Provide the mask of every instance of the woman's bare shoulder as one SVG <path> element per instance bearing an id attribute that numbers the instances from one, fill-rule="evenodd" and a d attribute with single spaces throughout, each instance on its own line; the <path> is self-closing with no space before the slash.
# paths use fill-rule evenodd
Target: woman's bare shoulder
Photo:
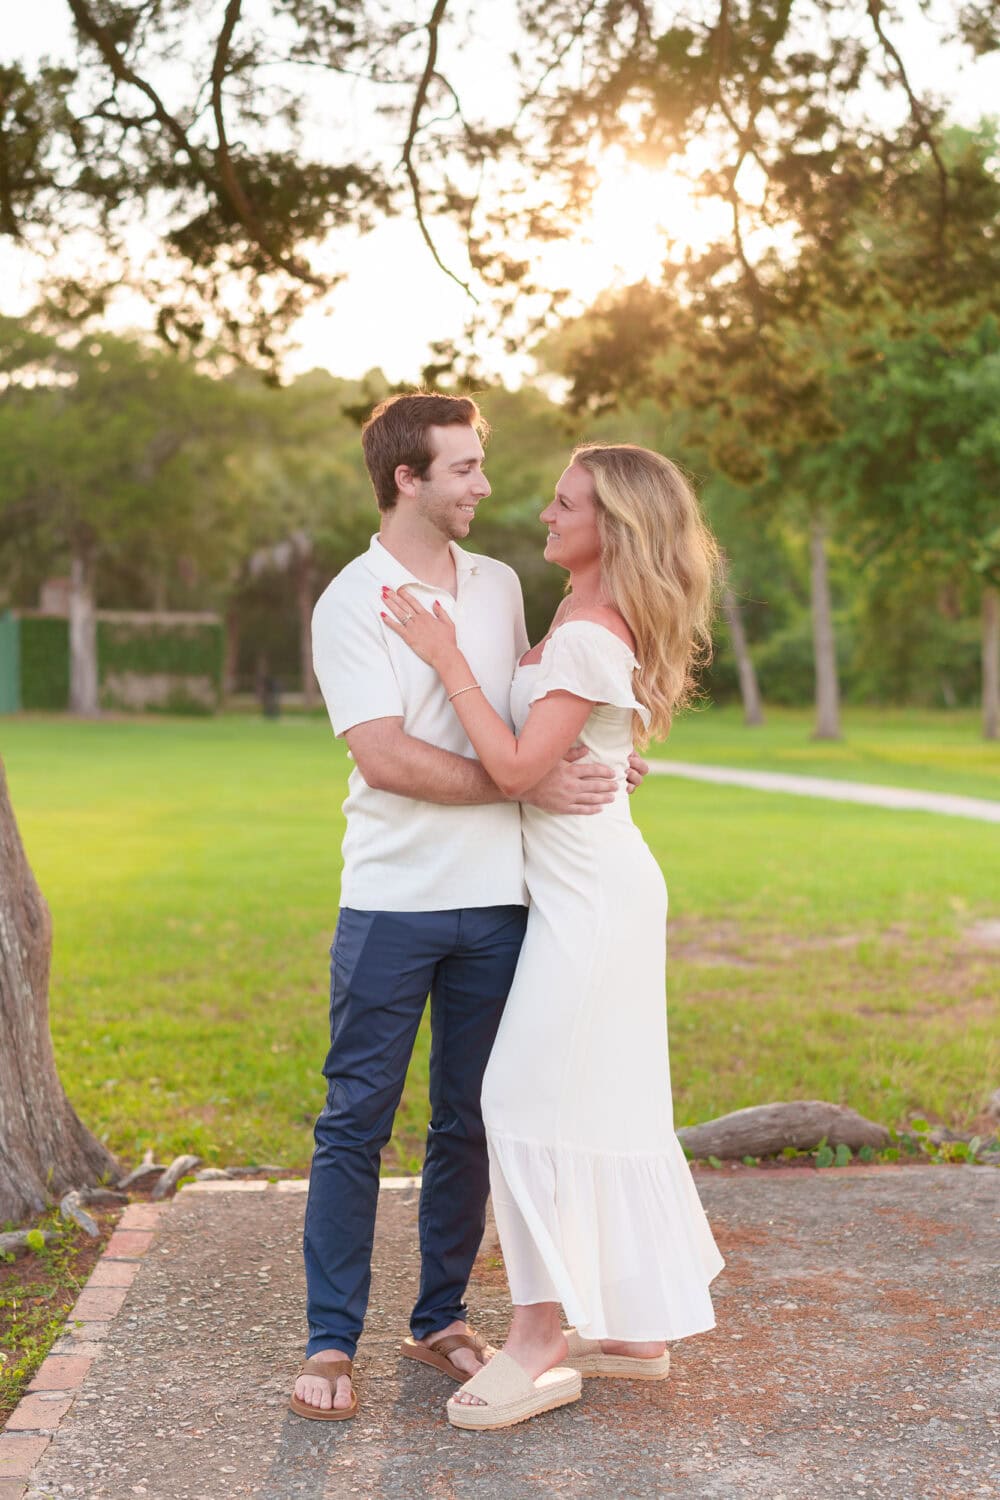
<path id="1" fill-rule="evenodd" d="M 635 650 L 635 638 L 621 614 L 612 607 L 600 605 L 573 611 L 571 615 L 564 623 L 586 622 L 598 624 L 616 635 L 631 651 Z"/>

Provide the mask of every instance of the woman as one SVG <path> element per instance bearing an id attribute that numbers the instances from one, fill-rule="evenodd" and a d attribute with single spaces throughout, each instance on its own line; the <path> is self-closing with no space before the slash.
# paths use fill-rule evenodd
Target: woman
<path id="1" fill-rule="evenodd" d="M 663 1379 L 669 1366 L 665 1343 L 715 1326 L 708 1286 L 722 1265 L 673 1126 L 664 999 L 666 891 L 660 871 L 631 819 L 624 775 L 634 739 L 667 735 L 673 713 L 691 693 L 693 665 L 706 651 L 717 551 L 687 481 L 667 458 L 632 444 L 576 448 L 541 519 L 548 527 L 545 558 L 570 572 L 570 587 L 544 640 L 519 662 L 512 687 L 513 735 L 484 697 L 456 643 L 455 629 L 439 605 L 427 612 L 406 592 L 383 591 L 386 623 L 436 669 L 478 757 L 500 789 L 515 799 L 532 786 L 576 743 L 620 772 L 619 795 L 597 817 L 572 819 L 523 807 L 523 838 L 530 905 L 527 935 L 482 1090 L 494 1209 L 515 1308 L 507 1344 L 448 1403 L 449 1421 L 462 1427 L 499 1428 L 578 1398 L 582 1373 Z M 560 1303 L 576 1328 L 562 1332 Z"/>

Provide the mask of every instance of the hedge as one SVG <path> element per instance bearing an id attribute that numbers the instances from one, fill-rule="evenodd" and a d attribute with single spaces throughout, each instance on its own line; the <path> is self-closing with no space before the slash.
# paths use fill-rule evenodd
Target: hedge
<path id="1" fill-rule="evenodd" d="M 140 676 L 165 675 L 181 678 L 201 677 L 209 679 L 221 696 L 224 658 L 224 633 L 221 623 L 142 623 L 97 619 L 97 643 L 99 683 L 102 687 L 109 674 L 133 673 Z M 25 710 L 64 711 L 69 707 L 69 621 L 58 617 L 22 616 L 20 622 L 21 662 L 21 704 Z M 180 682 L 166 709 L 175 712 L 204 712 L 211 711 L 187 694 Z"/>
<path id="2" fill-rule="evenodd" d="M 97 627 L 99 671 L 102 680 L 110 672 L 130 672 L 142 675 L 166 674 L 184 676 L 204 676 L 210 678 L 221 693 L 224 653 L 224 637 L 221 623 L 185 624 L 138 623 L 98 620 Z"/>
<path id="3" fill-rule="evenodd" d="M 67 619 L 54 617 L 22 617 L 20 623 L 21 657 L 21 703 L 24 710 L 65 711 L 69 704 L 69 629 Z"/>

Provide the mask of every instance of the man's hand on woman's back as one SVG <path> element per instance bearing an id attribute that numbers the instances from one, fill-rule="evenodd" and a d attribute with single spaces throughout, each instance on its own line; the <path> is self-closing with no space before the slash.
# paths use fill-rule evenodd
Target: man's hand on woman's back
<path id="1" fill-rule="evenodd" d="M 636 753 L 634 752 L 629 756 L 628 770 L 626 774 L 627 790 L 630 795 L 641 786 L 645 777 L 649 772 L 649 763 Z"/>
<path id="2" fill-rule="evenodd" d="M 587 754 L 585 746 L 575 746 L 529 792 L 521 797 L 521 801 L 549 813 L 560 814 L 590 815 L 598 812 L 615 798 L 616 778 L 612 768 L 582 758 Z"/>

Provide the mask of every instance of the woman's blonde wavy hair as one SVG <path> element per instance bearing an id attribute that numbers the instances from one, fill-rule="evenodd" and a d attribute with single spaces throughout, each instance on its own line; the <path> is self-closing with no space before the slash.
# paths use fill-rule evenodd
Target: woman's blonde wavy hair
<path id="1" fill-rule="evenodd" d="M 651 713 L 649 730 L 634 716 L 637 743 L 667 735 L 674 713 L 695 695 L 695 672 L 712 658 L 711 626 L 717 586 L 721 576 L 721 555 L 689 482 L 677 465 L 656 452 L 631 444 L 583 444 L 574 450 L 571 460 L 587 470 L 593 482 L 601 541 L 603 591 L 634 633 L 639 668 L 634 683 L 635 696 Z"/>

